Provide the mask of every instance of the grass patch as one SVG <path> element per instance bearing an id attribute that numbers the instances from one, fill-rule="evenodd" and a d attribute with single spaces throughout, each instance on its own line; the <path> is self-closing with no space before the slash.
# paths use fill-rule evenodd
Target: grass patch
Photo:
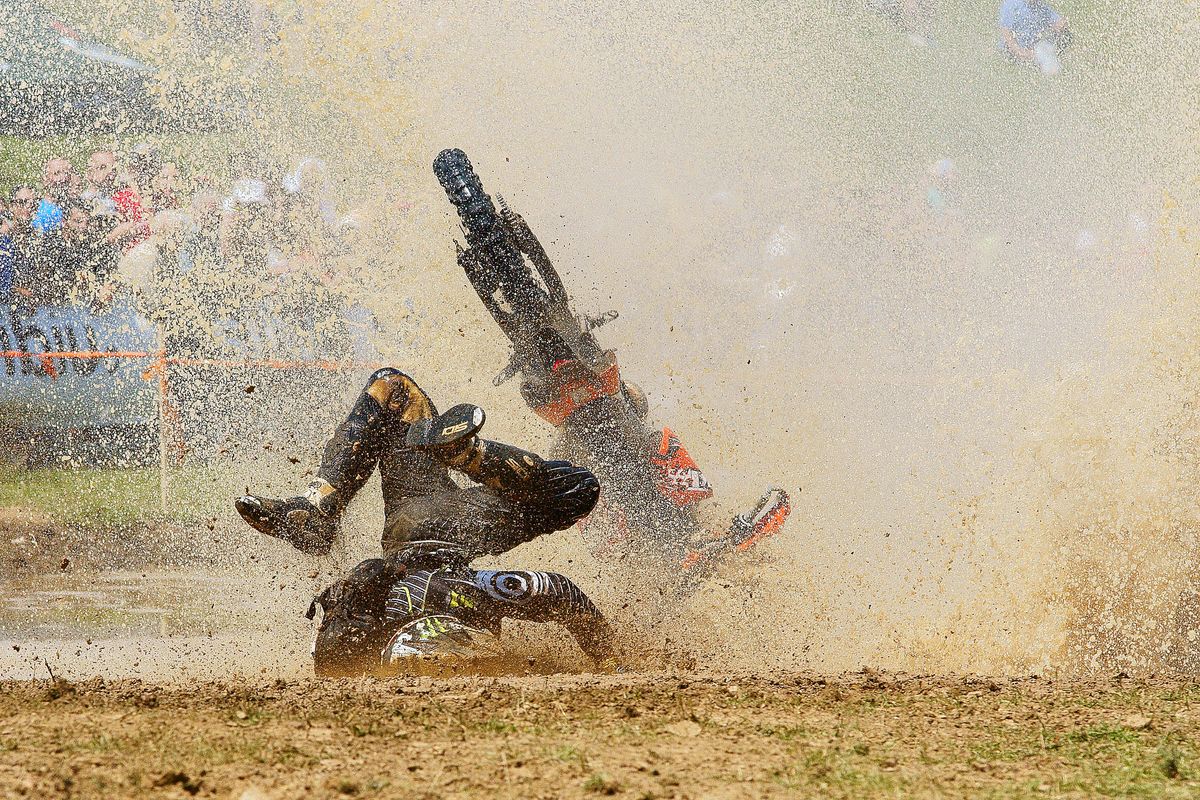
<path id="1" fill-rule="evenodd" d="M 602 795 L 609 796 L 617 794 L 620 790 L 620 785 L 611 779 L 604 773 L 595 773 L 583 782 L 583 789 L 589 792 Z"/>
<path id="2" fill-rule="evenodd" d="M 228 723 L 238 727 L 250 727 L 262 724 L 268 717 L 260 708 L 251 705 L 238 708 L 231 712 L 228 718 Z"/>
<path id="3" fill-rule="evenodd" d="M 168 486 L 168 514 L 161 514 L 158 469 L 152 468 L 55 470 L 50 469 L 26 470 L 10 464 L 0 463 L 0 507 L 15 507 L 36 511 L 59 524 L 83 527 L 111 527 L 124 526 L 155 519 L 165 519 L 177 522 L 194 522 L 214 510 L 216 501 L 203 495 L 199 489 L 205 485 L 200 470 L 186 469 L 169 473 Z"/>
<path id="4" fill-rule="evenodd" d="M 811 730 L 803 726 L 789 726 L 785 725 L 775 726 L 770 726 L 758 725 L 757 732 L 761 735 L 777 739 L 786 742 L 802 738 L 811 733 Z"/>
<path id="5" fill-rule="evenodd" d="M 826 796 L 874 796 L 878 794 L 892 795 L 904 787 L 904 781 L 869 764 L 849 763 L 835 754 L 819 751 L 805 755 L 804 759 L 789 770 L 779 770 L 770 775 L 770 780 L 782 788 L 794 790 L 814 789 L 827 786 Z"/>
<path id="6" fill-rule="evenodd" d="M 991 739 L 973 744 L 970 750 L 972 757 L 976 760 L 987 762 L 1020 763 L 1042 751 L 1040 739 L 1018 738 L 1008 738 L 1001 740 Z"/>
<path id="7" fill-rule="evenodd" d="M 91 739 L 84 742 L 79 746 L 79 750 L 92 753 L 109 753 L 120 752 L 124 747 L 123 743 L 106 732 L 101 732 Z"/>
<path id="8" fill-rule="evenodd" d="M 477 729 L 485 733 L 505 735 L 516 733 L 517 729 L 513 723 L 496 718 L 490 718 L 483 721 L 477 725 Z"/>
<path id="9" fill-rule="evenodd" d="M 1106 725 L 1102 725 L 1080 731 L 1074 731 L 1067 734 L 1065 738 L 1067 742 L 1080 743 L 1111 742 L 1125 744 L 1137 742 L 1139 737 L 1137 733 L 1127 728 Z"/>
<path id="10" fill-rule="evenodd" d="M 582 769 L 586 770 L 588 761 L 586 755 L 577 748 L 570 745 L 566 745 L 553 750 L 551 754 L 554 759 L 566 763 L 572 763 L 576 764 Z"/>
<path id="11" fill-rule="evenodd" d="M 1159 769 L 1167 779 L 1181 779 L 1185 777 L 1183 767 L 1183 752 L 1172 743 L 1166 743 L 1159 748 Z"/>

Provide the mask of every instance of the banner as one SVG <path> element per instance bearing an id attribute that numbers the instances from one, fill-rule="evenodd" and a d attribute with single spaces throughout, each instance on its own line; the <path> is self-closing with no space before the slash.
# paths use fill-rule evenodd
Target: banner
<path id="1" fill-rule="evenodd" d="M 39 427 L 94 427 L 114 425 L 157 425 L 157 387 L 143 376 L 157 347 L 155 329 L 126 302 L 121 302 L 99 314 L 84 306 L 49 306 L 24 314 L 0 307 L 0 413 L 6 417 L 36 421 Z M 42 357 L 41 353 L 55 353 L 61 357 Z"/>

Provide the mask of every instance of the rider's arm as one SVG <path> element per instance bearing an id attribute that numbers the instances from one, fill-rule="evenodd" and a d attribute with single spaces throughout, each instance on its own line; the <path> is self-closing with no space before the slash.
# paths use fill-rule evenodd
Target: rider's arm
<path id="1" fill-rule="evenodd" d="M 523 590 L 502 598 L 505 602 L 503 616 L 527 621 L 560 623 L 571 634 L 585 654 L 598 663 L 602 663 L 617 656 L 615 632 L 600 611 L 575 583 L 561 574 L 540 572 L 515 572 L 511 573 L 491 573 L 501 580 L 506 576 L 514 576 L 522 585 Z M 498 596 L 494 585 L 488 592 L 494 597 Z"/>

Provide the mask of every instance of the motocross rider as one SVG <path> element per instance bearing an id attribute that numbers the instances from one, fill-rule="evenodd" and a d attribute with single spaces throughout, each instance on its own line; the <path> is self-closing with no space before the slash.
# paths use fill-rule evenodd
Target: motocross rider
<path id="1" fill-rule="evenodd" d="M 466 647 L 477 631 L 497 632 L 502 617 L 563 622 L 589 656 L 600 662 L 612 656 L 613 631 L 589 599 L 566 577 L 552 573 L 475 571 L 468 566 L 475 557 L 501 554 L 542 535 L 569 527 L 593 510 L 601 488 L 591 471 L 566 461 L 548 461 L 531 452 L 478 436 L 485 417 L 482 408 L 463 403 L 440 415 L 429 397 L 410 376 L 393 367 L 376 370 L 325 448 L 317 476 L 304 494 L 279 500 L 249 494 L 235 499 L 236 510 L 253 529 L 285 541 L 307 555 L 327 555 L 336 537 L 341 513 L 378 465 L 385 506 L 382 559 L 369 559 L 321 594 L 315 602 L 324 612 L 315 652 L 318 674 L 351 674 L 372 669 L 410 655 Z M 462 489 L 450 478 L 449 469 L 457 470 L 480 485 Z"/>

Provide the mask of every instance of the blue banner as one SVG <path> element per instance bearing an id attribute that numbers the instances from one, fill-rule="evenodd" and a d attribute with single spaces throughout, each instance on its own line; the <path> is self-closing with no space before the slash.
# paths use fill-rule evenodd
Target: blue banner
<path id="1" fill-rule="evenodd" d="M 110 425 L 156 424 L 156 384 L 142 376 L 153 360 L 129 358 L 46 358 L 8 355 L 0 359 L 0 412 L 8 418 L 34 422 L 40 427 L 90 427 Z M 157 346 L 154 328 L 127 302 L 119 303 L 99 314 L 83 306 L 51 306 L 24 314 L 0 307 L 0 350 L 35 354 L 57 352 L 154 352 Z"/>

